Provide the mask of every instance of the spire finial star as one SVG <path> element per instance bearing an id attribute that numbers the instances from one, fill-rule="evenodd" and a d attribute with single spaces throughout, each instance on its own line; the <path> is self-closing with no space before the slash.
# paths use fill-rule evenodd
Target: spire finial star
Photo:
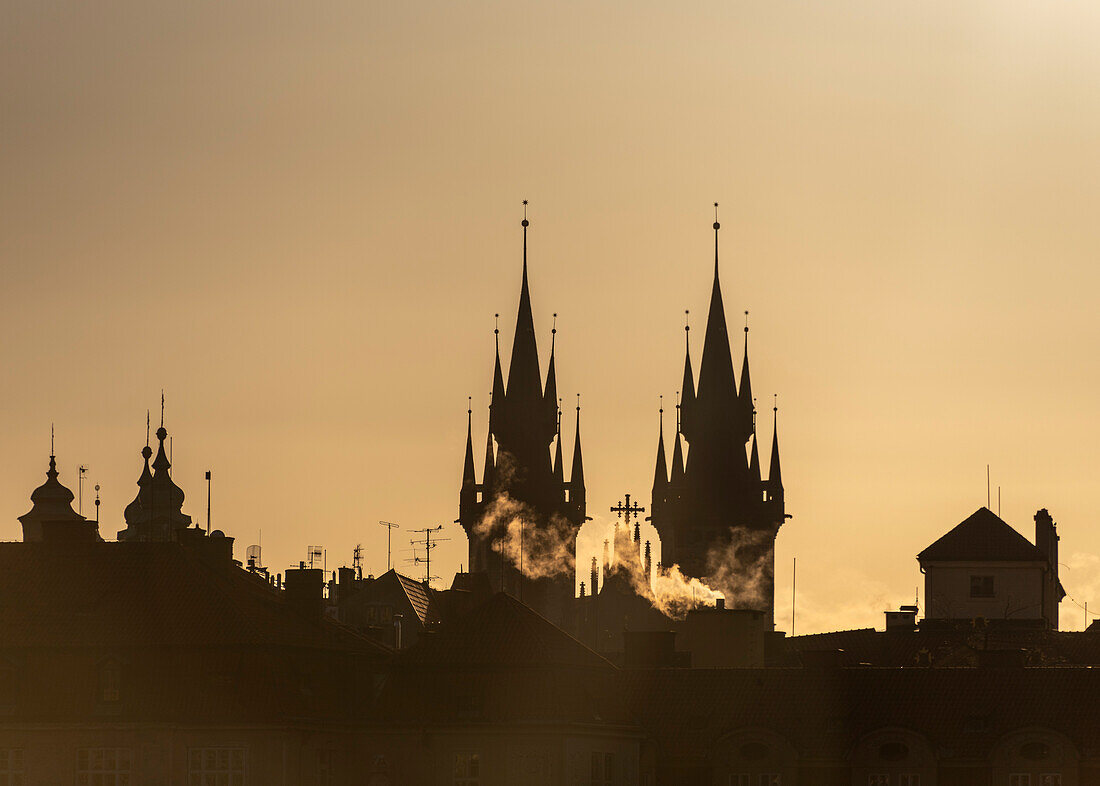
<path id="1" fill-rule="evenodd" d="M 773 397 L 773 412 L 777 412 L 778 407 L 777 406 L 777 400 L 778 394 L 774 392 Z"/>
<path id="2" fill-rule="evenodd" d="M 718 221 L 718 202 L 714 202 L 715 214 L 715 221 L 713 227 L 716 231 L 720 229 L 720 224 Z"/>
<path id="3" fill-rule="evenodd" d="M 164 391 L 162 388 L 161 395 L 161 418 L 160 425 L 162 429 L 164 426 L 164 420 L 165 398 Z"/>
<path id="4" fill-rule="evenodd" d="M 51 422 L 51 458 L 55 457 L 54 440 L 54 423 Z"/>
<path id="5" fill-rule="evenodd" d="M 472 396 L 468 396 L 468 415 L 472 415 Z"/>
<path id="6" fill-rule="evenodd" d="M 690 332 L 690 323 L 689 319 L 690 311 L 686 308 L 684 312 L 685 316 L 685 332 Z"/>
<path id="7" fill-rule="evenodd" d="M 749 311 L 746 309 L 744 313 L 745 317 L 745 323 L 744 332 L 747 333 L 749 332 L 749 325 L 748 323 Z"/>
<path id="8" fill-rule="evenodd" d="M 524 199 L 522 203 L 524 208 L 524 217 L 520 225 L 526 229 L 530 225 L 527 217 L 527 212 L 528 200 Z"/>
<path id="9" fill-rule="evenodd" d="M 150 443 L 150 430 L 151 414 L 149 409 L 147 409 L 147 430 L 146 447 L 149 447 Z"/>
<path id="10" fill-rule="evenodd" d="M 576 409 L 578 413 L 580 410 L 580 402 L 581 394 L 577 392 L 576 397 Z"/>
<path id="11" fill-rule="evenodd" d="M 552 334 L 556 334 L 556 327 L 557 313 L 553 313 L 553 317 Z"/>

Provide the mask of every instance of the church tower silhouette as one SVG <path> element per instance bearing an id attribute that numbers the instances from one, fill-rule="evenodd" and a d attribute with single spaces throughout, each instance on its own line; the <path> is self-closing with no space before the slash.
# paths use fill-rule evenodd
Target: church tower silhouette
<path id="1" fill-rule="evenodd" d="M 718 240 L 720 225 L 716 219 L 713 225 L 715 236 L 714 277 L 697 384 L 694 380 L 689 342 L 686 351 L 671 468 L 667 468 L 663 432 L 659 437 L 651 506 L 651 521 L 661 537 L 663 566 L 678 565 L 685 575 L 702 579 L 725 593 L 728 606 L 760 609 L 774 615 L 774 543 L 779 529 L 786 518 L 776 422 L 773 426 L 769 479 L 761 479 L 755 403 L 752 396 L 748 356 L 748 326 L 745 327 L 745 347 L 739 386 L 736 380 L 719 278 Z M 685 461 L 683 442 L 689 446 Z"/>
<path id="2" fill-rule="evenodd" d="M 469 543 L 469 571 L 485 573 L 493 590 L 508 592 L 567 630 L 572 626 L 577 532 L 587 516 L 581 447 L 579 396 L 570 480 L 564 480 L 562 433 L 555 364 L 556 325 L 553 334 L 545 385 L 541 377 L 528 278 L 527 243 L 528 221 L 525 208 L 521 291 L 506 386 L 500 358 L 499 328 L 495 329 L 496 353 L 482 483 L 477 483 L 473 447 L 472 409 L 469 413 L 458 521 L 466 531 Z"/>

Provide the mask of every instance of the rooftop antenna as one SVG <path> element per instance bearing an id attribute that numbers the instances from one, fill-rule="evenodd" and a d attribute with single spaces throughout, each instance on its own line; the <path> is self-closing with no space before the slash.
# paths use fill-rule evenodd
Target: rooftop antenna
<path id="1" fill-rule="evenodd" d="M 990 490 L 990 466 L 987 462 L 987 503 L 986 507 L 987 509 L 991 507 Z"/>
<path id="2" fill-rule="evenodd" d="M 95 486 L 96 495 L 94 503 L 95 507 L 96 515 L 96 522 L 98 527 L 99 521 L 100 495 L 99 496 L 100 486 L 101 485 L 97 484 Z"/>
<path id="3" fill-rule="evenodd" d="M 411 531 L 414 533 L 420 533 L 424 535 L 424 540 L 411 540 L 410 542 L 413 546 L 420 545 L 424 546 L 425 552 L 424 563 L 425 561 L 425 583 L 430 589 L 430 583 L 433 578 L 430 571 L 431 553 L 432 549 L 436 548 L 440 541 L 450 540 L 450 538 L 437 538 L 433 540 L 432 535 L 442 530 L 444 525 L 440 524 L 439 525 Z M 414 560 L 419 559 L 414 557 Z"/>
<path id="4" fill-rule="evenodd" d="M 391 569 L 392 561 L 392 530 L 400 527 L 399 524 L 381 520 L 377 523 L 387 528 L 387 572 Z"/>
<path id="5" fill-rule="evenodd" d="M 357 579 L 362 579 L 362 545 L 357 543 L 353 550 L 353 569 L 355 570 Z"/>
<path id="6" fill-rule="evenodd" d="M 147 409 L 147 430 L 146 447 L 149 447 L 150 443 L 150 411 L 151 410 Z"/>
<path id="7" fill-rule="evenodd" d="M 88 469 L 85 465 L 80 465 L 78 468 L 78 514 L 82 515 L 82 501 L 84 480 Z"/>
<path id="8" fill-rule="evenodd" d="M 54 423 L 51 422 L 51 458 L 55 456 L 54 441 Z"/>
<path id="9" fill-rule="evenodd" d="M 164 425 L 164 421 L 165 399 L 164 391 L 162 388 L 161 395 L 161 415 L 160 426 L 163 427 Z"/>
<path id="10" fill-rule="evenodd" d="M 211 509 L 212 475 L 211 469 L 205 472 L 205 479 L 207 482 L 208 491 L 207 518 L 207 523 L 206 532 L 208 536 L 211 531 Z"/>

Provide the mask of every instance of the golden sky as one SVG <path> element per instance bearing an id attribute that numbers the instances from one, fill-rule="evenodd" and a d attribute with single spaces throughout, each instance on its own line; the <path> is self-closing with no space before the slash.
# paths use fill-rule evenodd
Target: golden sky
<path id="1" fill-rule="evenodd" d="M 628 491 L 648 505 L 657 433 L 657 395 L 673 398 L 682 370 L 684 308 L 701 330 L 711 280 L 711 202 L 721 202 L 723 291 L 736 354 L 743 309 L 751 310 L 753 388 L 762 399 L 777 391 L 789 521 L 778 538 L 777 622 L 788 627 L 792 557 L 798 557 L 798 631 L 880 625 L 882 610 L 909 602 L 922 580 L 913 555 L 985 502 L 987 462 L 1007 520 L 1031 538 L 1034 510 L 1048 506 L 1059 525 L 1066 591 L 1099 609 L 1100 321 L 1096 312 L 1100 242 L 1100 7 L 1093 2 L 717 2 L 389 3 L 55 2 L 11 0 L 0 5 L 0 407 L 0 538 L 12 539 L 47 466 L 50 421 L 56 422 L 60 478 L 76 492 L 79 463 L 102 488 L 102 533 L 114 536 L 140 473 L 146 414 L 165 389 L 177 481 L 189 495 L 184 511 L 205 518 L 204 469 L 214 470 L 214 525 L 237 537 L 238 555 L 263 532 L 265 562 L 281 571 L 322 542 L 332 569 L 363 542 L 368 571 L 385 570 L 385 518 L 409 529 L 445 521 L 448 540 L 435 554 L 447 578 L 466 556 L 457 514 L 467 395 L 473 395 L 479 456 L 491 379 L 493 313 L 510 343 L 519 287 L 521 199 L 531 199 L 530 280 L 544 370 L 552 312 L 558 312 L 558 390 L 581 393 L 590 523 L 582 534 L 581 565 L 602 538 L 610 506 Z M 1083 612 L 1067 600 L 1062 627 L 1081 627 Z M 399 529 L 394 560 L 411 556 Z"/>

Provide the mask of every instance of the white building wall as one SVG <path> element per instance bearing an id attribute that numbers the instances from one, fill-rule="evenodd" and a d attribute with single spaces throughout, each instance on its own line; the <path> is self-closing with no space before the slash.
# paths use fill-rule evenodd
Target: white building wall
<path id="1" fill-rule="evenodd" d="M 1043 617 L 1043 565 L 1035 562 L 979 562 L 969 563 L 951 562 L 947 563 L 930 563 L 923 566 L 925 573 L 925 617 L 935 619 L 971 619 L 980 617 L 988 619 L 1037 619 Z M 993 576 L 993 597 L 971 597 L 971 576 Z"/>

